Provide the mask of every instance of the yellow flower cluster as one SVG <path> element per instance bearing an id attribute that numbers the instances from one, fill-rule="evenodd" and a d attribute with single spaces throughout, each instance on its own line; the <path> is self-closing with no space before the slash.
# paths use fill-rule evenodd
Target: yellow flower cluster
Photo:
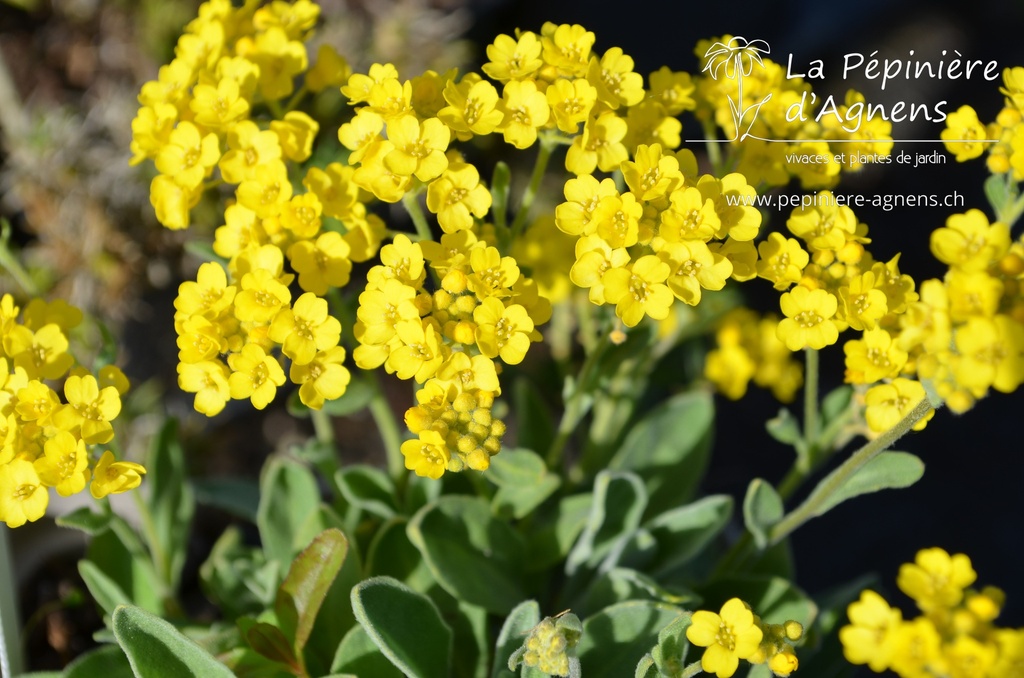
<path id="1" fill-rule="evenodd" d="M 599 181 L 589 173 L 566 181 L 564 189 L 565 201 L 555 209 L 556 226 L 567 234 L 576 236 L 576 258 L 569 275 L 575 285 L 589 290 L 589 299 L 596 304 L 614 304 L 617 315 L 626 326 L 636 326 L 645 316 L 660 320 L 667 318 L 675 298 L 693 306 L 699 303 L 703 290 L 721 290 L 730 277 L 742 281 L 754 277 L 753 261 L 758 257 L 752 242 L 760 227 L 761 214 L 743 201 L 756 195 L 743 176 L 735 172 L 718 179 L 710 175 L 697 176 L 697 163 L 691 151 L 665 152 L 659 143 L 637 146 L 632 160 L 625 159 L 617 165 L 629 190 L 621 193 L 610 177 Z"/>
<path id="2" fill-rule="evenodd" d="M 967 555 L 959 554 L 951 555 L 939 547 L 918 551 L 914 562 L 901 566 L 897 582 L 900 589 L 914 600 L 922 614 L 912 620 L 904 620 L 900 609 L 890 607 L 883 597 L 873 591 L 863 590 L 859 600 L 847 607 L 850 624 L 840 629 L 840 637 L 847 660 L 855 664 L 866 664 L 875 672 L 890 670 L 904 678 L 931 676 L 938 678 L 1009 678 L 1024 674 L 1024 629 L 998 628 L 994 623 L 1004 602 L 1004 592 L 991 586 L 978 590 L 968 588 L 975 582 L 977 576 Z"/>
<path id="3" fill-rule="evenodd" d="M 994 175 L 1010 173 L 1014 181 L 1024 181 L 1024 67 L 1005 68 L 1003 75 L 1003 87 L 999 90 L 1004 96 L 1004 106 L 996 116 L 995 120 L 987 125 L 981 122 L 973 107 L 965 105 L 947 116 L 946 126 L 940 137 L 946 141 L 946 147 L 960 162 L 979 157 L 988 149 L 987 166 Z M 998 140 L 994 143 L 984 140 Z"/>
<path id="4" fill-rule="evenodd" d="M 715 39 L 699 41 L 695 50 L 704 75 L 694 78 L 696 113 L 707 129 L 716 125 L 724 131 L 727 139 L 737 139 L 744 134 L 752 135 L 734 146 L 737 153 L 736 169 L 755 187 L 784 186 L 795 176 L 805 189 L 832 188 L 839 180 L 841 171 L 855 171 L 878 156 L 888 155 L 892 149 L 891 123 L 876 115 L 869 118 L 864 112 L 864 96 L 851 89 L 840 104 L 813 93 L 810 85 L 801 77 L 787 77 L 784 67 L 760 55 L 757 41 L 744 45 L 737 38 L 727 35 Z M 825 163 L 786 163 L 786 156 L 791 154 L 821 156 Z M 741 118 L 742 129 L 737 130 L 734 108 L 746 114 Z M 797 108 L 806 112 L 803 116 L 786 115 L 790 110 Z M 809 140 L 790 143 L 770 143 L 763 140 Z M 737 88 L 737 78 L 742 78 L 742 91 Z M 829 146 L 830 139 L 843 142 Z M 741 91 L 742 101 L 734 100 Z M 835 161 L 841 149 L 841 162 Z"/>
<path id="5" fill-rule="evenodd" d="M 709 352 L 705 360 L 704 375 L 726 397 L 737 400 L 743 397 L 751 381 L 761 388 L 769 388 L 777 399 L 783 402 L 791 402 L 803 382 L 803 369 L 801 364 L 793 359 L 793 354 L 778 338 L 776 332 L 780 318 L 773 314 L 761 316 L 749 309 L 740 308 L 729 312 L 718 324 L 716 335 L 716 348 Z"/>
<path id="6" fill-rule="evenodd" d="M 121 412 L 121 398 L 129 384 L 122 371 L 110 364 L 94 375 L 77 363 L 69 348 L 69 332 L 83 320 L 81 311 L 60 300 L 49 303 L 34 298 L 26 307 L 19 323 L 21 310 L 7 293 L 0 300 L 0 521 L 13 528 L 43 517 L 49 501 L 49 487 L 64 497 L 83 491 L 88 483 L 92 496 L 98 499 L 138 487 L 145 470 L 140 464 L 116 460 L 110 450 L 98 451 L 114 437 L 112 422 Z"/>
<path id="7" fill-rule="evenodd" d="M 687 628 L 686 637 L 694 646 L 706 648 L 701 659 L 701 669 L 720 678 L 729 678 L 736 672 L 740 660 L 745 660 L 753 664 L 766 664 L 773 675 L 785 678 L 798 668 L 798 661 L 792 645 L 803 637 L 803 628 L 800 623 L 790 620 L 782 624 L 767 624 L 751 611 L 750 606 L 737 597 L 726 602 L 718 613 L 702 610 L 693 613 L 691 625 Z"/>
<path id="8" fill-rule="evenodd" d="M 194 409 L 210 417 L 220 412 L 229 399 L 249 399 L 258 410 L 267 407 L 286 380 L 280 359 L 273 353 L 276 347 L 290 360 L 289 379 L 299 386 L 300 401 L 312 409 L 320 409 L 326 400 L 338 399 L 345 391 L 351 376 L 343 364 L 346 352 L 339 344 L 342 325 L 328 313 L 328 301 L 307 290 L 293 302 L 289 284 L 295 276 L 284 272 L 281 248 L 268 244 L 260 246 L 252 245 L 231 258 L 230 276 L 218 262 L 207 262 L 200 267 L 196 281 L 182 282 L 175 303 L 175 322 L 179 351 L 178 382 L 183 391 L 195 393 Z M 320 237 L 339 236 L 331 231 Z"/>
<path id="9" fill-rule="evenodd" d="M 476 236 L 473 230 L 460 230 L 433 241 L 414 242 L 400 233 L 381 250 L 381 264 L 369 269 L 365 291 L 360 296 L 354 333 L 360 344 L 352 355 L 360 369 L 373 369 L 383 365 L 386 371 L 425 385 L 417 393 L 418 405 L 409 409 L 405 418 L 409 429 L 419 437 L 402 445 L 406 466 L 420 475 L 437 478 L 447 470 L 486 470 L 491 456 L 498 453 L 505 425 L 490 414 L 494 399 L 500 392 L 496 360 L 515 365 L 523 360 L 531 343 L 542 339 L 535 327 L 550 319 L 551 303 L 539 294 L 536 284 L 521 273 L 514 259 Z M 432 295 L 425 287 L 428 271 L 438 283 Z"/>

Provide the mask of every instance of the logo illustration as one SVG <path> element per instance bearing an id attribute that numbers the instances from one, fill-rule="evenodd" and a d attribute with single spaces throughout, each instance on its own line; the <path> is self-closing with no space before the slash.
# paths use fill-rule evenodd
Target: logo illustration
<path id="1" fill-rule="evenodd" d="M 764 66 L 760 54 L 770 54 L 770 47 L 766 41 L 759 39 L 748 41 L 743 37 L 735 36 L 727 43 L 715 42 L 705 53 L 706 64 L 703 71 L 708 73 L 712 79 L 717 80 L 722 72 L 727 79 L 735 79 L 737 83 L 737 97 L 728 96 L 736 135 L 729 141 L 740 141 L 747 138 L 761 106 L 771 99 L 772 93 L 768 94 L 761 100 L 744 108 L 743 89 L 743 78 L 751 74 L 755 61 L 762 70 Z M 749 116 L 749 121 L 744 128 L 743 123 Z"/>

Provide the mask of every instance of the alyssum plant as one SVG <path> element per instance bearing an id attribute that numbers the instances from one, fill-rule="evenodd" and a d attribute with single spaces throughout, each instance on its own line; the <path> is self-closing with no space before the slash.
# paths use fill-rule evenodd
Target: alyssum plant
<path id="1" fill-rule="evenodd" d="M 63 306 L 3 304 L 1 518 L 11 526 L 41 517 L 50 486 L 63 495 L 91 484 L 94 497 L 136 486 L 146 471 L 141 534 L 103 502 L 59 520 L 93 535 L 80 572 L 106 616 L 108 644 L 75 661 L 63 674 L 72 678 L 116 670 L 138 676 L 586 676 L 749 676 L 836 675 L 838 658 L 905 676 L 1018 676 L 1024 665 L 1024 631 L 994 626 L 1004 596 L 991 586 L 978 591 L 968 556 L 927 548 L 899 572 L 898 585 L 919 605 L 922 616 L 907 622 L 875 592 L 851 590 L 814 602 L 793 582 L 787 537 L 804 523 L 859 495 L 916 483 L 925 469 L 917 456 L 889 449 L 902 434 L 922 429 L 940 405 L 962 413 L 992 389 L 1011 393 L 1024 380 L 1024 245 L 1010 234 L 1024 207 L 1024 69 L 1006 70 L 1004 112 L 986 129 L 967 106 L 948 117 L 948 139 L 1002 139 L 948 144 L 962 161 L 989 149 L 991 220 L 980 208 L 953 215 L 932 234 L 931 250 L 949 269 L 944 278 L 919 283 L 900 269 L 898 252 L 875 260 L 865 224 L 827 193 L 862 158 L 891 152 L 890 124 L 870 119 L 852 134 L 840 124 L 788 121 L 784 110 L 811 88 L 764 57 L 764 43 L 726 36 L 698 44 L 699 75 L 662 68 L 644 78 L 621 48 L 594 51 L 595 36 L 579 25 L 553 25 L 494 38 L 480 72 L 404 74 L 388 63 L 354 74 L 335 45 L 308 52 L 320 9 L 312 2 L 210 0 L 180 36 L 174 60 L 141 89 L 132 162 L 155 164 L 150 197 L 161 224 L 195 232 L 189 247 L 206 258 L 174 300 L 179 385 L 210 418 L 238 399 L 260 410 L 281 399 L 295 417 L 311 418 L 316 437 L 267 461 L 254 504 L 240 483 L 189 479 L 173 421 L 163 428 L 145 465 L 99 457 L 119 409 L 120 373 L 78 374 L 63 337 L 74 315 Z M 737 399 L 753 381 L 788 402 L 803 388 L 802 425 L 787 409 L 767 423 L 771 435 L 794 450 L 792 468 L 778 486 L 753 478 L 740 508 L 726 495 L 697 495 L 710 453 L 715 401 L 702 381 Z M 204 591 L 221 615 L 211 623 L 190 619 L 179 599 L 186 538 L 197 497 L 256 523 L 261 545 L 247 544 L 237 526 L 225 531 L 198 572 Z M 344 463 L 332 420 L 365 408 L 377 424 L 387 458 L 379 465 Z M 818 196 L 768 232 L 753 198 L 795 180 Z M 767 279 L 780 294 L 781 317 L 740 308 L 725 284 Z M 847 386 L 819 395 L 819 353 L 843 336 Z M 680 113 L 692 110 L 707 139 L 708 174 L 681 141 Z M 410 384 L 403 426 L 386 398 L 380 370 Z M 527 177 L 513 177 L 513 148 L 534 159 Z M 401 203 L 415 231 L 406 232 L 382 203 Z M 806 480 L 830 462 L 835 468 L 793 505 Z M 831 162 L 789 166 L 785 154 L 825 155 Z M 721 534 L 736 513 L 746 530 L 732 543 Z M 221 223 L 192 223 L 199 203 Z M 834 458 L 861 435 L 866 441 L 836 465 Z M 693 338 L 707 334 L 717 341 L 705 356 Z M 833 161 L 838 140 L 850 162 Z M 666 384 L 667 367 L 687 380 Z"/>

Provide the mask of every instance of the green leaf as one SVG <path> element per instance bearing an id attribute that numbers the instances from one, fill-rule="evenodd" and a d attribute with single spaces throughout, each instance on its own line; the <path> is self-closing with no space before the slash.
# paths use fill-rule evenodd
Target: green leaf
<path id="1" fill-rule="evenodd" d="M 637 473 L 645 482 L 650 498 L 650 511 L 660 512 L 689 499 L 695 491 L 708 462 L 714 412 L 713 399 L 709 392 L 694 392 L 677 394 L 654 409 L 632 427 L 623 444 L 607 467 L 612 470 L 628 470 Z"/>
<path id="2" fill-rule="evenodd" d="M 1000 214 L 1013 198 L 1011 194 L 1009 185 L 1004 174 L 992 174 L 984 183 L 984 192 L 995 214 Z"/>
<path id="3" fill-rule="evenodd" d="M 839 469 L 826 476 L 813 490 L 806 502 L 821 502 L 812 515 L 819 517 L 840 503 L 857 496 L 871 493 L 886 489 L 898 489 L 908 487 L 916 483 L 924 475 L 924 463 L 916 456 L 908 452 L 887 451 L 880 454 L 869 461 L 839 487 L 832 489 L 828 488 L 839 472 Z"/>
<path id="4" fill-rule="evenodd" d="M 92 561 L 85 559 L 78 561 L 78 570 L 90 593 L 97 603 L 107 615 L 111 615 L 118 606 L 131 603 L 131 599 L 124 589 L 109 577 Z"/>
<path id="5" fill-rule="evenodd" d="M 589 617 L 583 622 L 584 632 L 577 649 L 582 666 L 582 674 L 588 678 L 621 678 L 634 674 L 639 660 L 657 641 L 659 631 L 678 617 L 682 612 L 678 607 L 646 601 L 629 601 L 609 607 Z"/>
<path id="6" fill-rule="evenodd" d="M 802 434 L 800 430 L 799 424 L 787 408 L 781 408 L 776 416 L 766 422 L 765 426 L 768 433 L 776 440 L 786 445 L 795 446 L 802 440 Z"/>
<path id="7" fill-rule="evenodd" d="M 176 592 L 187 553 L 187 545 L 195 504 L 193 493 L 186 481 L 184 452 L 179 442 L 177 421 L 169 417 L 153 440 L 147 465 L 147 485 L 150 489 L 149 504 L 158 545 L 151 545 L 151 552 L 162 557 L 153 559 L 162 577 L 172 591 Z"/>
<path id="8" fill-rule="evenodd" d="M 658 575 L 671 572 L 695 558 L 724 528 L 730 519 L 733 508 L 733 499 L 726 495 L 714 495 L 706 497 L 687 505 L 660 514 L 644 525 L 657 542 L 657 553 L 649 568 Z"/>
<path id="9" fill-rule="evenodd" d="M 320 493 L 315 478 L 308 468 L 296 462 L 279 457 L 269 459 L 263 470 L 260 486 L 261 499 L 257 514 L 257 524 L 265 553 L 270 560 L 276 560 L 284 571 L 290 564 L 294 556 L 307 541 L 297 543 L 296 535 L 320 506 Z"/>
<path id="10" fill-rule="evenodd" d="M 301 664 L 295 653 L 291 642 L 279 628 L 267 622 L 256 621 L 250 624 L 244 624 L 244 636 L 246 641 L 253 650 L 272 661 L 282 663 L 292 667 L 300 668 Z"/>
<path id="11" fill-rule="evenodd" d="M 528 554 L 524 568 L 531 572 L 545 570 L 565 559 L 580 534 L 586 525 L 591 509 L 593 497 L 590 493 L 565 497 L 560 500 L 552 516 L 534 514 L 538 518 L 536 529 L 528 534 Z"/>
<path id="12" fill-rule="evenodd" d="M 523 449 L 540 450 L 547 450 L 555 436 L 555 426 L 551 408 L 544 396 L 536 386 L 528 379 L 521 377 L 513 383 L 513 395 L 518 425 L 518 446 Z M 491 464 L 505 454 L 503 450 L 502 455 L 494 458 Z"/>
<path id="13" fill-rule="evenodd" d="M 257 614 L 273 602 L 280 575 L 280 564 L 276 561 L 266 561 L 263 551 L 243 545 L 241 529 L 233 524 L 225 530 L 215 543 L 208 558 L 200 567 L 200 580 L 205 594 L 219 607 L 226 618 L 233 619 L 248 614 Z"/>
<path id="14" fill-rule="evenodd" d="M 379 575 L 386 575 L 403 582 L 418 592 L 425 593 L 436 583 L 420 552 L 409 539 L 407 532 L 407 518 L 397 517 L 383 524 L 377 531 L 368 549 L 366 571 Z"/>
<path id="15" fill-rule="evenodd" d="M 821 411 L 823 422 L 826 425 L 837 417 L 844 413 L 851 403 L 853 395 L 853 387 L 844 385 L 836 388 L 826 395 L 822 402 Z"/>
<path id="16" fill-rule="evenodd" d="M 528 515 L 556 491 L 562 483 L 560 477 L 549 472 L 543 459 L 533 451 L 512 449 L 503 451 L 491 460 L 491 465 L 485 477 L 499 488 L 492 501 L 494 512 L 500 516 L 511 516 L 518 520 Z"/>
<path id="17" fill-rule="evenodd" d="M 301 653 L 306 644 L 321 606 L 333 581 L 340 571 L 348 550 L 348 542 L 341 530 L 329 529 L 321 533 L 296 558 L 278 592 L 274 607 L 280 627 L 286 636 L 293 641 L 293 646 L 297 655 Z"/>
<path id="18" fill-rule="evenodd" d="M 675 605 L 693 605 L 699 603 L 699 597 L 694 592 L 677 587 L 665 588 L 647 574 L 628 568 L 617 567 L 603 573 L 590 587 L 583 612 L 602 609 L 617 603 L 633 600 L 648 600 Z"/>
<path id="19" fill-rule="evenodd" d="M 529 600 L 518 604 L 509 614 L 502 626 L 497 639 L 493 664 L 490 674 L 491 678 L 515 678 L 516 674 L 508 668 L 508 659 L 514 652 L 522 646 L 526 636 L 541 620 L 539 604 L 535 601 Z"/>
<path id="20" fill-rule="evenodd" d="M 162 583 L 154 568 L 150 555 L 133 529 L 124 519 L 115 515 L 110 518 L 110 528 L 92 538 L 87 549 L 87 559 L 95 564 L 96 568 L 117 585 L 129 598 L 118 602 L 131 603 L 157 614 L 163 614 L 163 597 L 165 593 Z"/>
<path id="21" fill-rule="evenodd" d="M 222 477 L 194 479 L 192 485 L 195 495 L 196 501 L 201 504 L 221 509 L 241 519 L 255 523 L 260 499 L 260 489 L 257 483 L 248 479 Z"/>
<path id="22" fill-rule="evenodd" d="M 764 549 L 768 543 L 768 530 L 783 517 L 784 509 L 782 500 L 772 485 L 759 477 L 750 482 L 743 505 L 744 522 L 759 549 Z"/>
<path id="23" fill-rule="evenodd" d="M 177 678 L 215 678 L 219 677 L 232 678 L 233 674 L 230 670 L 177 630 L 170 623 L 135 606 L 120 606 L 113 612 L 113 630 L 118 642 L 124 650 L 137 678 L 159 678 L 169 676 Z"/>
<path id="24" fill-rule="evenodd" d="M 431 678 L 449 675 L 451 666 L 452 634 L 450 627 L 443 620 L 437 608 L 429 598 L 410 589 L 396 580 L 385 577 L 375 577 L 359 583 L 352 590 L 351 599 L 356 618 L 383 654 L 406 675 L 412 678 Z"/>
<path id="25" fill-rule="evenodd" d="M 652 657 L 662 675 L 674 676 L 680 675 L 686 665 L 684 661 L 689 648 L 689 643 L 685 634 L 691 622 L 691 613 L 684 612 L 659 632 L 658 637 L 658 644 L 652 649 Z"/>
<path id="26" fill-rule="evenodd" d="M 95 536 L 109 529 L 111 518 L 111 514 L 98 513 L 94 512 L 88 507 L 82 507 L 62 516 L 56 518 L 57 525 L 80 530 L 90 536 Z"/>
<path id="27" fill-rule="evenodd" d="M 634 676 L 636 678 L 659 678 L 661 674 L 660 673 L 651 654 L 647 654 L 642 657 L 637 665 Z"/>
<path id="28" fill-rule="evenodd" d="M 104 678 L 132 678 L 133 674 L 131 666 L 125 653 L 118 645 L 104 645 L 79 657 L 65 667 L 63 674 L 55 674 L 64 678 L 95 678 L 100 675 Z M 29 676 L 41 676 L 41 674 L 22 674 L 21 678 L 29 678 Z"/>
<path id="29" fill-rule="evenodd" d="M 789 620 L 799 621 L 806 628 L 810 627 L 817 615 L 817 606 L 803 591 L 788 581 L 778 577 L 756 576 L 734 576 L 716 580 L 702 590 L 707 608 L 716 610 L 729 599 L 737 597 L 748 603 L 754 612 L 767 623 L 782 623 Z"/>
<path id="30" fill-rule="evenodd" d="M 349 630 L 339 645 L 331 668 L 332 672 L 349 672 L 355 675 L 378 678 L 402 678 L 403 674 L 378 648 L 362 626 L 356 625 Z"/>
<path id="31" fill-rule="evenodd" d="M 522 576 L 522 565 L 525 555 L 525 547 L 520 536 L 505 522 L 494 519 L 484 499 L 472 497 L 451 495 L 444 496 L 420 510 L 411 520 L 407 528 L 408 538 L 419 550 L 438 583 L 457 599 L 482 607 L 495 614 L 505 614 L 526 596 Z"/>
<path id="32" fill-rule="evenodd" d="M 639 526 L 647 501 L 647 495 L 642 481 L 633 473 L 603 471 L 595 477 L 593 501 L 585 528 L 567 558 L 565 568 L 567 574 L 573 574 L 583 568 L 594 569 L 610 555 L 615 556 L 627 542 Z"/>
<path id="33" fill-rule="evenodd" d="M 391 518 L 397 513 L 394 481 L 381 469 L 365 465 L 353 465 L 339 470 L 335 476 L 335 480 L 340 492 L 349 504 L 386 520 Z"/>
<path id="34" fill-rule="evenodd" d="M 203 262 L 215 262 L 220 263 L 226 267 L 228 262 L 217 254 L 215 253 L 211 242 L 193 239 L 190 239 L 184 242 L 184 250 L 196 257 Z"/>

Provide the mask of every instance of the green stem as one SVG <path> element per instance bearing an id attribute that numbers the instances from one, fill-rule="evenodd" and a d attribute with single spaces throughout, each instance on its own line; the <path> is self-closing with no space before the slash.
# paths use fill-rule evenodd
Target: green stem
<path id="1" fill-rule="evenodd" d="M 371 374 L 375 391 L 369 403 L 369 409 L 381 436 L 385 450 L 389 474 L 400 483 L 406 474 L 404 460 L 401 451 L 402 437 L 394 411 L 388 401 L 377 373 L 374 370 Z"/>
<path id="2" fill-rule="evenodd" d="M 0 525 L 0 676 L 11 676 L 19 674 L 23 671 L 22 652 L 18 629 L 16 579 L 10 554 L 9 537 L 9 528 Z"/>
<path id="3" fill-rule="evenodd" d="M 419 237 L 423 240 L 433 240 L 433 234 L 425 215 L 419 203 L 417 191 L 410 191 L 405 193 L 402 198 L 402 203 L 413 223 Z"/>
<path id="4" fill-rule="evenodd" d="M 296 92 L 287 104 L 284 110 L 285 114 L 294 110 L 302 100 L 309 90 L 304 83 Z"/>
<path id="5" fill-rule="evenodd" d="M 890 447 L 934 408 L 926 397 L 898 423 L 891 429 L 863 446 L 855 452 L 802 504 L 787 515 L 770 530 L 770 544 L 776 544 L 809 520 L 816 516 L 821 505 L 852 478 L 863 466 Z"/>
<path id="6" fill-rule="evenodd" d="M 137 507 L 141 521 L 141 526 L 150 551 L 150 556 L 159 579 L 162 590 L 161 600 L 169 614 L 180 614 L 181 608 L 176 598 L 175 592 L 172 588 L 172 577 L 170 556 L 164 550 L 153 516 L 148 504 L 140 491 L 132 491 L 132 495 Z"/>
<path id="7" fill-rule="evenodd" d="M 714 142 L 705 145 L 707 152 L 709 161 L 711 162 L 713 173 L 718 177 L 722 159 L 715 129 L 715 124 L 713 120 L 706 120 L 702 125 L 705 137 L 709 141 Z"/>
<path id="8" fill-rule="evenodd" d="M 691 678 L 703 672 L 700 659 L 688 665 L 679 676 L 679 678 Z"/>
<path id="9" fill-rule="evenodd" d="M 803 458 L 798 460 L 798 464 L 807 471 L 814 455 L 819 433 L 818 389 L 819 381 L 819 353 L 816 349 L 808 348 L 804 350 L 806 359 L 804 393 L 804 449 Z"/>
<path id="10" fill-rule="evenodd" d="M 276 100 L 267 100 L 265 103 L 275 119 L 283 120 L 284 116 L 284 111 L 281 106 L 280 102 Z"/>
<path id="11" fill-rule="evenodd" d="M 612 343 L 610 333 L 605 335 L 592 352 L 588 354 L 577 376 L 575 388 L 566 405 L 554 440 L 547 453 L 547 461 L 549 468 L 556 469 L 561 462 L 567 443 L 580 421 L 590 408 L 586 397 L 591 374 L 605 352 Z"/>
<path id="12" fill-rule="evenodd" d="M 540 140 L 538 153 L 529 183 L 524 193 L 518 210 L 511 226 L 511 242 L 515 242 L 525 226 L 529 212 L 538 193 L 549 160 L 557 142 L 548 137 L 542 136 Z"/>
<path id="13" fill-rule="evenodd" d="M 330 415 L 322 410 L 310 410 L 311 414 L 311 418 L 317 440 L 323 443 L 331 445 L 335 443 L 334 427 Z"/>
<path id="14" fill-rule="evenodd" d="M 15 254 L 9 247 L 11 231 L 10 223 L 3 218 L 0 222 L 0 268 L 6 270 L 27 295 L 34 297 L 39 296 L 40 292 L 36 285 L 22 265 Z"/>

